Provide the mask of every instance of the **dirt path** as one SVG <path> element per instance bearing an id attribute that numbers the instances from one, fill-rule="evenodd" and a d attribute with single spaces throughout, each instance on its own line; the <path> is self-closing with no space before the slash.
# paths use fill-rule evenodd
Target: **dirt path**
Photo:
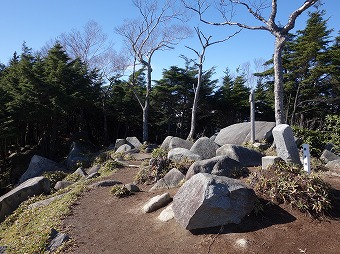
<path id="1" fill-rule="evenodd" d="M 140 207 L 150 198 L 165 191 L 148 192 L 149 186 L 139 186 L 143 191 L 132 196 L 119 199 L 114 197 L 109 193 L 110 187 L 93 188 L 84 194 L 73 208 L 73 213 L 63 221 L 65 229 L 73 240 L 75 244 L 67 248 L 63 253 L 93 253 L 128 254 L 136 253 L 141 254 L 173 254 L 188 253 L 192 254 L 209 253 L 318 253 L 339 253 L 340 247 L 340 221 L 338 211 L 334 219 L 317 221 L 290 209 L 290 207 L 266 206 L 265 212 L 262 218 L 250 215 L 239 225 L 225 226 L 222 232 L 220 228 L 214 228 L 192 232 L 186 230 L 173 220 L 166 222 L 161 222 L 157 218 L 161 210 L 148 214 L 143 214 Z M 137 172 L 137 168 L 125 167 L 108 178 L 125 183 L 130 183 Z M 333 183 L 338 184 L 337 189 L 340 190 L 339 179 L 332 179 Z M 171 197 L 176 193 L 176 189 L 169 191 Z"/>

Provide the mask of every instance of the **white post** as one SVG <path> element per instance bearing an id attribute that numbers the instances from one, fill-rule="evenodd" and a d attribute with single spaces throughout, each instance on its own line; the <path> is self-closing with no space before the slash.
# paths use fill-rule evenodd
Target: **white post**
<path id="1" fill-rule="evenodd" d="M 310 166 L 310 151 L 309 146 L 308 144 L 304 144 L 302 145 L 303 149 L 303 161 L 304 171 L 306 171 L 309 175 L 311 171 Z"/>
<path id="2" fill-rule="evenodd" d="M 252 89 L 251 92 L 249 96 L 250 108 L 250 114 L 251 130 L 251 140 L 250 140 L 253 145 L 255 142 L 255 107 L 254 92 Z"/>

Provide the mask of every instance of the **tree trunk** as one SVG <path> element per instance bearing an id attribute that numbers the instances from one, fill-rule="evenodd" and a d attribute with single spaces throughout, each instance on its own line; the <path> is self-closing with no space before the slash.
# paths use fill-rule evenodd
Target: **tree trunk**
<path id="1" fill-rule="evenodd" d="M 198 103 L 199 96 L 199 92 L 201 87 L 202 79 L 202 67 L 203 57 L 200 61 L 199 67 L 198 76 L 197 86 L 195 92 L 193 104 L 191 118 L 191 127 L 187 140 L 193 140 L 195 132 L 196 126 L 197 107 Z"/>
<path id="2" fill-rule="evenodd" d="M 151 89 L 151 75 L 152 71 L 151 64 L 150 61 L 147 65 L 147 87 L 146 91 L 145 100 L 144 106 L 142 110 L 143 110 L 143 142 L 147 142 L 148 140 L 148 117 L 150 105 L 150 100 L 149 96 Z"/>
<path id="3" fill-rule="evenodd" d="M 103 109 L 102 107 L 103 113 L 103 126 L 104 124 L 103 129 L 104 133 L 103 134 L 103 141 L 104 145 L 108 145 L 108 132 L 107 121 L 107 117 L 106 102 L 105 104 L 106 99 L 104 96 L 102 104 Z"/>
<path id="4" fill-rule="evenodd" d="M 276 35 L 275 45 L 274 58 L 274 86 L 275 108 L 275 117 L 276 125 L 282 124 L 285 123 L 284 111 L 283 100 L 283 82 L 284 84 L 283 75 L 282 54 L 283 47 L 285 43 L 286 39 L 285 36 L 280 35 Z"/>

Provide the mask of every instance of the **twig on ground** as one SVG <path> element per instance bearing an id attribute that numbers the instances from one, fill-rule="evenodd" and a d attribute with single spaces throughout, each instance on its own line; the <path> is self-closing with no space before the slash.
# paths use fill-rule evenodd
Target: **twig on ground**
<path id="1" fill-rule="evenodd" d="M 213 237 L 212 241 L 208 247 L 208 252 L 206 253 L 210 253 L 211 247 L 212 245 L 215 241 L 218 236 L 222 233 L 224 229 L 224 225 L 222 225 L 218 233 Z"/>

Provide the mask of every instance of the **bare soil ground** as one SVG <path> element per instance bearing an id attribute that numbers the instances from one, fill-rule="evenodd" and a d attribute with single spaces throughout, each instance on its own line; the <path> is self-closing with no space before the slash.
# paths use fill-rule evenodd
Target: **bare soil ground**
<path id="1" fill-rule="evenodd" d="M 141 207 L 150 197 L 167 192 L 166 190 L 152 192 L 148 192 L 151 186 L 141 185 L 142 192 L 125 198 L 115 198 L 109 191 L 111 187 L 94 188 L 84 193 L 72 209 L 73 213 L 64 220 L 64 228 L 74 242 L 66 248 L 63 253 L 95 253 L 128 254 L 134 253 L 145 254 L 173 254 L 234 253 L 340 253 L 340 202 L 337 202 L 330 216 L 321 220 L 316 220 L 287 206 L 266 205 L 262 216 L 249 215 L 240 224 L 194 231 L 187 231 L 173 219 L 167 222 L 161 222 L 157 218 L 161 210 L 148 214 L 142 213 Z M 125 183 L 131 183 L 138 169 L 133 167 L 125 167 L 107 178 Z M 337 197 L 340 198 L 340 176 L 327 176 L 326 180 L 331 183 L 335 190 Z M 167 191 L 173 196 L 177 189 Z"/>

